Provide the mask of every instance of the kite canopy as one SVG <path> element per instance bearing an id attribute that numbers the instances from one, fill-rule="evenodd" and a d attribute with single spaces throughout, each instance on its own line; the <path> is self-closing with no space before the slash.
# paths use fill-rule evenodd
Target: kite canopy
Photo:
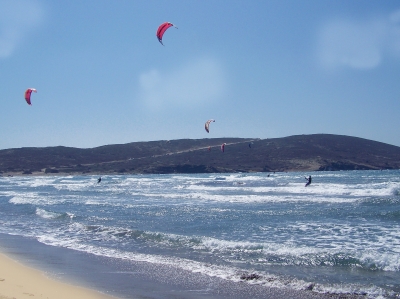
<path id="1" fill-rule="evenodd" d="M 28 88 L 25 92 L 25 99 L 28 104 L 31 105 L 31 93 L 34 92 L 35 92 L 36 94 L 37 90 L 33 88 Z"/>
<path id="2" fill-rule="evenodd" d="M 208 134 L 209 132 L 209 126 L 211 122 L 215 122 L 215 120 L 213 119 L 208 119 L 210 120 L 206 121 L 205 125 L 205 129 L 207 132 Z"/>
<path id="3" fill-rule="evenodd" d="M 169 22 L 165 22 L 158 27 L 156 35 L 160 43 L 163 45 L 162 40 L 163 36 L 167 29 L 173 26 L 173 27 L 178 28 L 173 24 Z"/>

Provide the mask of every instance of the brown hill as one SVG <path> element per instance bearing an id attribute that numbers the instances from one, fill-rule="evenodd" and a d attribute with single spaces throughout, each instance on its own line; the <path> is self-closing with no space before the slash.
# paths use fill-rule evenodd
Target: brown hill
<path id="1" fill-rule="evenodd" d="M 109 145 L 87 149 L 65 147 L 23 148 L 0 150 L 0 174 L 6 175 L 25 174 L 48 174 L 52 173 L 71 174 L 150 173 L 193 173 L 297 171 L 375 169 L 400 169 L 400 147 L 355 137 L 325 134 L 300 135 L 281 138 L 265 139 L 243 138 L 187 139 L 164 141 L 139 142 L 117 145 Z M 226 143 L 225 152 L 221 152 L 220 147 L 222 143 Z"/>

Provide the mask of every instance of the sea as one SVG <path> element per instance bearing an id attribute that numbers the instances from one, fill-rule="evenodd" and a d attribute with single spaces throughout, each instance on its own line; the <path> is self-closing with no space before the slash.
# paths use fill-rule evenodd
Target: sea
<path id="1" fill-rule="evenodd" d="M 400 298 L 400 170 L 371 171 L 360 171 L 199 174 L 133 175 L 103 175 L 100 183 L 95 175 L 0 177 L 0 251 L 43 270 L 51 276 L 89 287 L 122 298 L 370 298 Z M 312 184 L 305 188 L 306 179 L 311 174 Z"/>

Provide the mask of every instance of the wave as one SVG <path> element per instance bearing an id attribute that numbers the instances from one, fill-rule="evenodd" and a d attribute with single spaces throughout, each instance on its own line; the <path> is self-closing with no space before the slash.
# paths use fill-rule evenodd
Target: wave
<path id="1" fill-rule="evenodd" d="M 45 210 L 40 208 L 36 208 L 36 215 L 42 218 L 47 219 L 72 219 L 74 218 L 74 214 L 70 213 L 58 213 Z"/>
<path id="2" fill-rule="evenodd" d="M 197 261 L 191 259 L 169 256 L 158 254 L 148 254 L 126 251 L 118 249 L 82 244 L 73 239 L 63 240 L 57 240 L 49 236 L 42 235 L 37 239 L 41 242 L 50 245 L 64 247 L 75 250 L 89 253 L 95 255 L 104 257 L 113 258 L 135 262 L 142 262 L 160 265 L 191 272 L 231 281 L 252 284 L 256 284 L 261 286 L 270 287 L 312 291 L 317 293 L 342 294 L 359 294 L 366 295 L 370 298 L 383 298 L 392 294 L 388 293 L 389 292 L 376 286 L 362 286 L 357 284 L 347 283 L 334 284 L 318 283 L 292 277 L 272 274 L 265 271 L 253 270 L 244 270 L 237 267 Z"/>
<path id="3" fill-rule="evenodd" d="M 45 186 L 49 186 L 56 182 L 57 178 L 41 176 L 36 176 L 38 177 L 15 177 L 13 181 L 17 186 L 24 187 L 36 188 Z"/>
<path id="4" fill-rule="evenodd" d="M 145 248 L 174 255 L 185 255 L 189 252 L 195 256 L 202 257 L 228 264 L 237 264 L 244 263 L 255 267 L 276 266 L 316 266 L 339 267 L 346 269 L 356 268 L 371 271 L 387 271 L 400 272 L 400 260 L 395 250 L 396 242 L 396 229 L 387 232 L 388 236 L 380 241 L 387 243 L 386 247 L 380 247 L 372 241 L 365 239 L 359 242 L 357 237 L 354 242 L 351 237 L 345 240 L 340 238 L 340 232 L 331 238 L 306 245 L 285 241 L 279 242 L 263 242 L 226 240 L 210 237 L 193 235 L 189 236 L 169 233 L 147 231 L 102 225 L 86 225 L 75 222 L 68 227 L 67 236 L 75 235 L 78 239 L 90 242 L 94 240 L 114 246 L 118 243 L 123 247 L 128 243 L 130 248 Z M 52 219 L 67 217 L 64 215 L 38 209 L 41 217 Z M 58 235 L 60 239 L 64 238 L 65 232 L 60 231 Z M 329 243 L 328 248 L 324 243 Z"/>
<path id="5" fill-rule="evenodd" d="M 78 203 L 82 198 L 72 195 L 67 195 L 62 197 L 54 196 L 44 196 L 39 193 L 31 192 L 26 192 L 26 193 L 14 195 L 8 202 L 15 205 L 24 205 L 29 204 L 27 205 L 42 206 L 47 206 L 61 204 L 74 203 Z"/>
<path id="6" fill-rule="evenodd" d="M 23 194 L 23 196 L 20 194 L 18 194 L 12 197 L 8 202 L 16 205 L 28 204 L 43 205 L 48 203 L 49 202 L 48 198 L 42 197 L 37 193 L 31 192 L 27 192 Z"/>
<path id="7" fill-rule="evenodd" d="M 105 195 L 109 198 L 116 196 L 139 196 L 153 199 L 179 199 L 188 200 L 193 199 L 206 201 L 223 202 L 307 202 L 325 203 L 327 202 L 338 203 L 355 202 L 367 198 L 398 197 L 400 193 L 400 182 L 371 182 L 359 184 L 348 184 L 319 181 L 317 177 L 310 187 L 305 188 L 303 183 L 304 177 L 291 175 L 284 176 L 268 177 L 260 175 L 249 175 L 238 174 L 234 175 L 222 175 L 218 176 L 212 175 L 195 176 L 191 177 L 182 175 L 145 177 L 141 176 L 107 177 L 102 184 L 97 184 L 95 177 L 65 177 L 57 179 L 34 179 L 31 183 L 27 178 L 18 182 L 26 187 L 37 188 L 42 187 L 51 188 L 69 195 L 73 193 L 91 197 L 88 202 L 98 202 L 95 198 L 97 193 L 104 200 Z M 47 204 L 41 199 L 35 198 L 36 193 L 28 192 L 23 197 L 19 194 L 10 202 L 18 204 L 22 203 Z M 49 196 L 45 196 L 50 204 L 54 203 Z M 165 192 L 166 188 L 170 191 Z"/>

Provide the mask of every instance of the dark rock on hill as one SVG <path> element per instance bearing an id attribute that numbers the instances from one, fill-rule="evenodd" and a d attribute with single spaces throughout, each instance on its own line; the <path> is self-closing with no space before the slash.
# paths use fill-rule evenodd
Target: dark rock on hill
<path id="1" fill-rule="evenodd" d="M 266 139 L 242 138 L 186 139 L 166 141 L 139 142 L 117 145 L 109 145 L 87 149 L 82 149 L 65 147 L 25 148 L 6 149 L 0 151 L 0 172 L 4 175 L 31 174 L 108 174 L 112 173 L 127 174 L 152 173 L 202 173 L 247 172 L 302 171 L 392 169 L 400 169 L 400 147 L 355 137 L 323 134 L 301 135 L 282 138 Z M 222 143 L 226 143 L 225 152 L 221 152 L 220 147 Z"/>

